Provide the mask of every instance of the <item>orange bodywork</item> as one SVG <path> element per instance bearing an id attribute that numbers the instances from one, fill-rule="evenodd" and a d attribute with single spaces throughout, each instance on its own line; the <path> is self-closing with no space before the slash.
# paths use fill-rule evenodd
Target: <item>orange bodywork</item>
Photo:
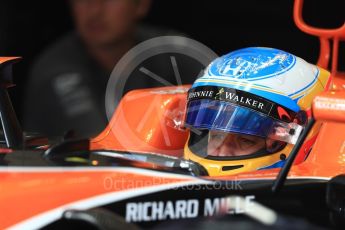
<path id="1" fill-rule="evenodd" d="M 2 64 L 6 62 L 15 61 L 20 59 L 20 57 L 0 57 L 0 64 Z"/>
<path id="2" fill-rule="evenodd" d="M 210 181 L 225 180 L 244 180 L 275 179 L 280 169 L 272 169 L 262 170 L 223 177 L 209 177 L 199 178 L 132 168 L 104 168 L 100 167 L 66 168 L 33 168 L 3 167 L 0 171 L 0 213 L 6 213 L 0 216 L 0 228 L 15 227 L 20 228 L 29 226 L 36 221 L 49 221 L 51 216 L 57 215 L 55 219 L 61 216 L 65 209 L 86 209 L 123 199 L 147 191 L 147 193 L 171 188 L 180 185 L 187 185 L 191 183 L 206 183 Z M 107 129 L 97 137 L 91 140 L 91 149 L 105 149 L 142 152 L 158 151 L 163 154 L 161 149 L 171 147 L 166 153 L 172 155 L 179 156 L 182 152 L 187 136 L 186 131 L 172 126 L 169 122 L 174 116 L 168 118 L 163 109 L 169 109 L 179 115 L 178 110 L 184 111 L 182 104 L 186 99 L 186 92 L 178 91 L 189 87 L 175 88 L 160 88 L 152 90 L 139 90 L 127 95 L 121 103 Z M 293 166 L 289 174 L 289 178 L 311 178 L 328 180 L 337 175 L 345 173 L 345 123 L 339 123 L 325 119 L 313 148 L 307 159 L 300 164 Z M 135 128 L 144 119 L 141 113 L 134 112 L 136 108 L 143 111 L 150 111 L 145 121 L 156 131 L 152 132 L 144 125 L 140 132 L 129 132 L 128 128 Z M 112 131 L 125 129 L 125 135 L 134 135 L 135 139 L 121 140 L 121 132 Z M 170 135 L 173 145 L 167 145 L 162 135 Z M 321 114 L 320 108 L 314 106 L 313 114 Z M 125 112 L 133 111 L 130 116 L 125 116 Z M 148 108 L 151 103 L 155 105 L 151 111 Z M 159 122 L 160 118 L 164 120 L 163 124 Z M 135 99 L 127 98 L 135 95 Z M 152 93 L 158 90 L 160 94 Z M 125 111 L 119 111 L 120 107 Z"/>
<path id="3" fill-rule="evenodd" d="M 185 130 L 170 125 L 170 119 L 174 119 L 174 117 L 167 117 L 164 109 L 175 111 L 175 115 L 180 114 L 184 111 L 183 105 L 186 101 L 187 94 L 182 92 L 175 94 L 167 93 L 175 90 L 171 87 L 164 88 L 138 90 L 133 92 L 124 97 L 107 129 L 91 141 L 91 149 L 96 150 L 106 149 L 111 150 L 130 151 L 148 153 L 156 153 L 167 154 L 177 156 L 182 156 L 183 152 L 183 148 L 188 136 Z M 314 146 L 307 159 L 304 161 L 297 156 L 296 162 L 301 163 L 292 167 L 290 175 L 301 177 L 309 176 L 318 177 L 331 177 L 345 172 L 345 118 L 344 114 L 345 108 L 345 91 L 334 91 L 330 92 L 326 92 L 316 97 L 313 107 L 313 114 L 319 121 L 315 125 L 321 126 L 319 134 L 315 135 L 316 139 Z M 252 178 L 265 178 L 268 176 L 274 178 L 277 170 L 271 169 L 241 174 L 241 176 Z M 174 140 L 173 145 L 168 146 L 164 139 L 164 135 L 170 136 Z M 224 179 L 231 179 L 238 178 L 239 175 L 222 177 Z M 139 133 L 137 126 L 149 127 L 151 128 L 142 128 Z M 323 104 L 328 103 L 328 106 L 320 106 L 320 99 Z M 156 95 L 155 91 L 160 91 L 161 95 Z M 342 103 L 335 104 L 336 106 L 331 106 L 340 101 L 342 99 Z M 303 148 L 299 151 L 303 156 Z M 176 91 L 182 87 L 175 87 Z M 141 112 L 133 112 L 141 109 Z M 155 109 L 145 109 L 151 107 Z M 116 132 L 116 130 L 121 130 L 121 132 Z M 144 119 L 144 126 L 142 123 Z"/>
<path id="4" fill-rule="evenodd" d="M 187 85 L 178 87 L 166 87 L 131 91 L 122 99 L 106 129 L 96 137 L 91 140 L 90 145 L 90 150 L 101 149 L 135 152 L 156 153 L 182 157 L 183 153 L 183 147 L 188 136 L 187 131 L 182 129 L 182 123 L 184 116 L 184 111 L 187 97 L 186 92 L 191 87 Z"/>
<path id="5" fill-rule="evenodd" d="M 113 195 L 114 199 L 124 198 L 137 190 L 143 190 L 158 186 L 171 185 L 171 187 L 188 182 L 197 181 L 197 178 L 163 176 L 162 174 L 143 173 L 135 170 L 107 168 L 94 169 L 72 168 L 36 168 L 2 168 L 0 172 L 0 194 L 0 228 L 3 229 L 19 223 L 22 221 L 48 211 L 60 211 L 55 209 L 64 207 L 87 208 L 96 207 L 104 201 L 106 195 Z"/>

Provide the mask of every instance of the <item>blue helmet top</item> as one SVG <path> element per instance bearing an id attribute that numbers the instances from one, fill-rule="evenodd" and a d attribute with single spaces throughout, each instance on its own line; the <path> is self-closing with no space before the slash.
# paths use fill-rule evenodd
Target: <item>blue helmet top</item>
<path id="1" fill-rule="evenodd" d="M 289 53 L 278 49 L 259 47 L 251 47 L 237 50 L 216 59 L 211 63 L 205 71 L 203 76 L 196 80 L 192 87 L 193 88 L 200 86 L 216 86 L 236 89 L 248 92 L 262 97 L 277 103 L 293 111 L 298 112 L 300 108 L 297 104 L 301 92 L 309 88 L 317 81 L 318 69 L 299 58 Z M 304 71 L 311 71 L 313 74 L 306 74 L 302 73 L 304 79 L 301 79 L 300 69 Z M 311 68 L 306 70 L 305 65 Z"/>

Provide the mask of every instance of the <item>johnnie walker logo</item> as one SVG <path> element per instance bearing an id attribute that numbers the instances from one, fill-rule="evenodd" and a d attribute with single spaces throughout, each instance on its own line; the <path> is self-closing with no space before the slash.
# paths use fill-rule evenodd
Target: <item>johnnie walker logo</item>
<path id="1" fill-rule="evenodd" d="M 229 103 L 240 105 L 261 112 L 265 113 L 265 114 L 270 112 L 273 105 L 272 103 L 265 100 L 259 97 L 243 91 L 239 90 L 215 87 L 198 87 L 192 91 L 188 95 L 188 100 L 205 99 L 210 99 L 231 102 Z"/>

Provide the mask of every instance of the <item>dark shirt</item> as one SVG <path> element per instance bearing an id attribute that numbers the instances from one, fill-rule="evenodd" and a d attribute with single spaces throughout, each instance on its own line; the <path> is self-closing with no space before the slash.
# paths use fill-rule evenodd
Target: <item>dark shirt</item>
<path id="1" fill-rule="evenodd" d="M 25 106 L 24 111 L 24 130 L 38 132 L 50 136 L 61 136 L 68 131 L 73 130 L 78 138 L 94 136 L 101 132 L 108 123 L 105 110 L 105 91 L 110 73 L 101 68 L 97 62 L 89 55 L 79 37 L 74 33 L 70 33 L 54 44 L 49 48 L 36 60 L 30 73 L 29 84 L 24 102 Z M 132 89 L 162 86 L 162 84 L 152 81 L 152 79 L 146 77 L 131 76 L 124 89 L 124 93 Z M 157 36 L 175 34 L 168 31 L 160 30 L 156 30 L 149 27 L 139 27 L 136 38 L 138 43 Z M 148 64 L 149 67 L 158 66 L 161 72 L 167 80 L 171 81 L 175 77 L 164 75 L 165 68 L 161 58 L 159 58 Z M 193 79 L 183 81 L 183 83 L 192 83 Z"/>

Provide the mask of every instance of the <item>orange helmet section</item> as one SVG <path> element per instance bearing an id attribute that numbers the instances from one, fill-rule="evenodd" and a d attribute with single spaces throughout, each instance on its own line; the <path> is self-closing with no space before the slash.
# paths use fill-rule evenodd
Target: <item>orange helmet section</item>
<path id="1" fill-rule="evenodd" d="M 90 150 L 102 149 L 123 151 L 144 152 L 157 153 L 174 156 L 182 156 L 184 145 L 189 134 L 181 128 L 186 102 L 186 93 L 191 86 L 185 86 L 153 88 L 149 89 L 135 90 L 130 92 L 124 96 L 116 110 L 109 124 L 101 134 L 91 140 L 90 145 Z"/>

